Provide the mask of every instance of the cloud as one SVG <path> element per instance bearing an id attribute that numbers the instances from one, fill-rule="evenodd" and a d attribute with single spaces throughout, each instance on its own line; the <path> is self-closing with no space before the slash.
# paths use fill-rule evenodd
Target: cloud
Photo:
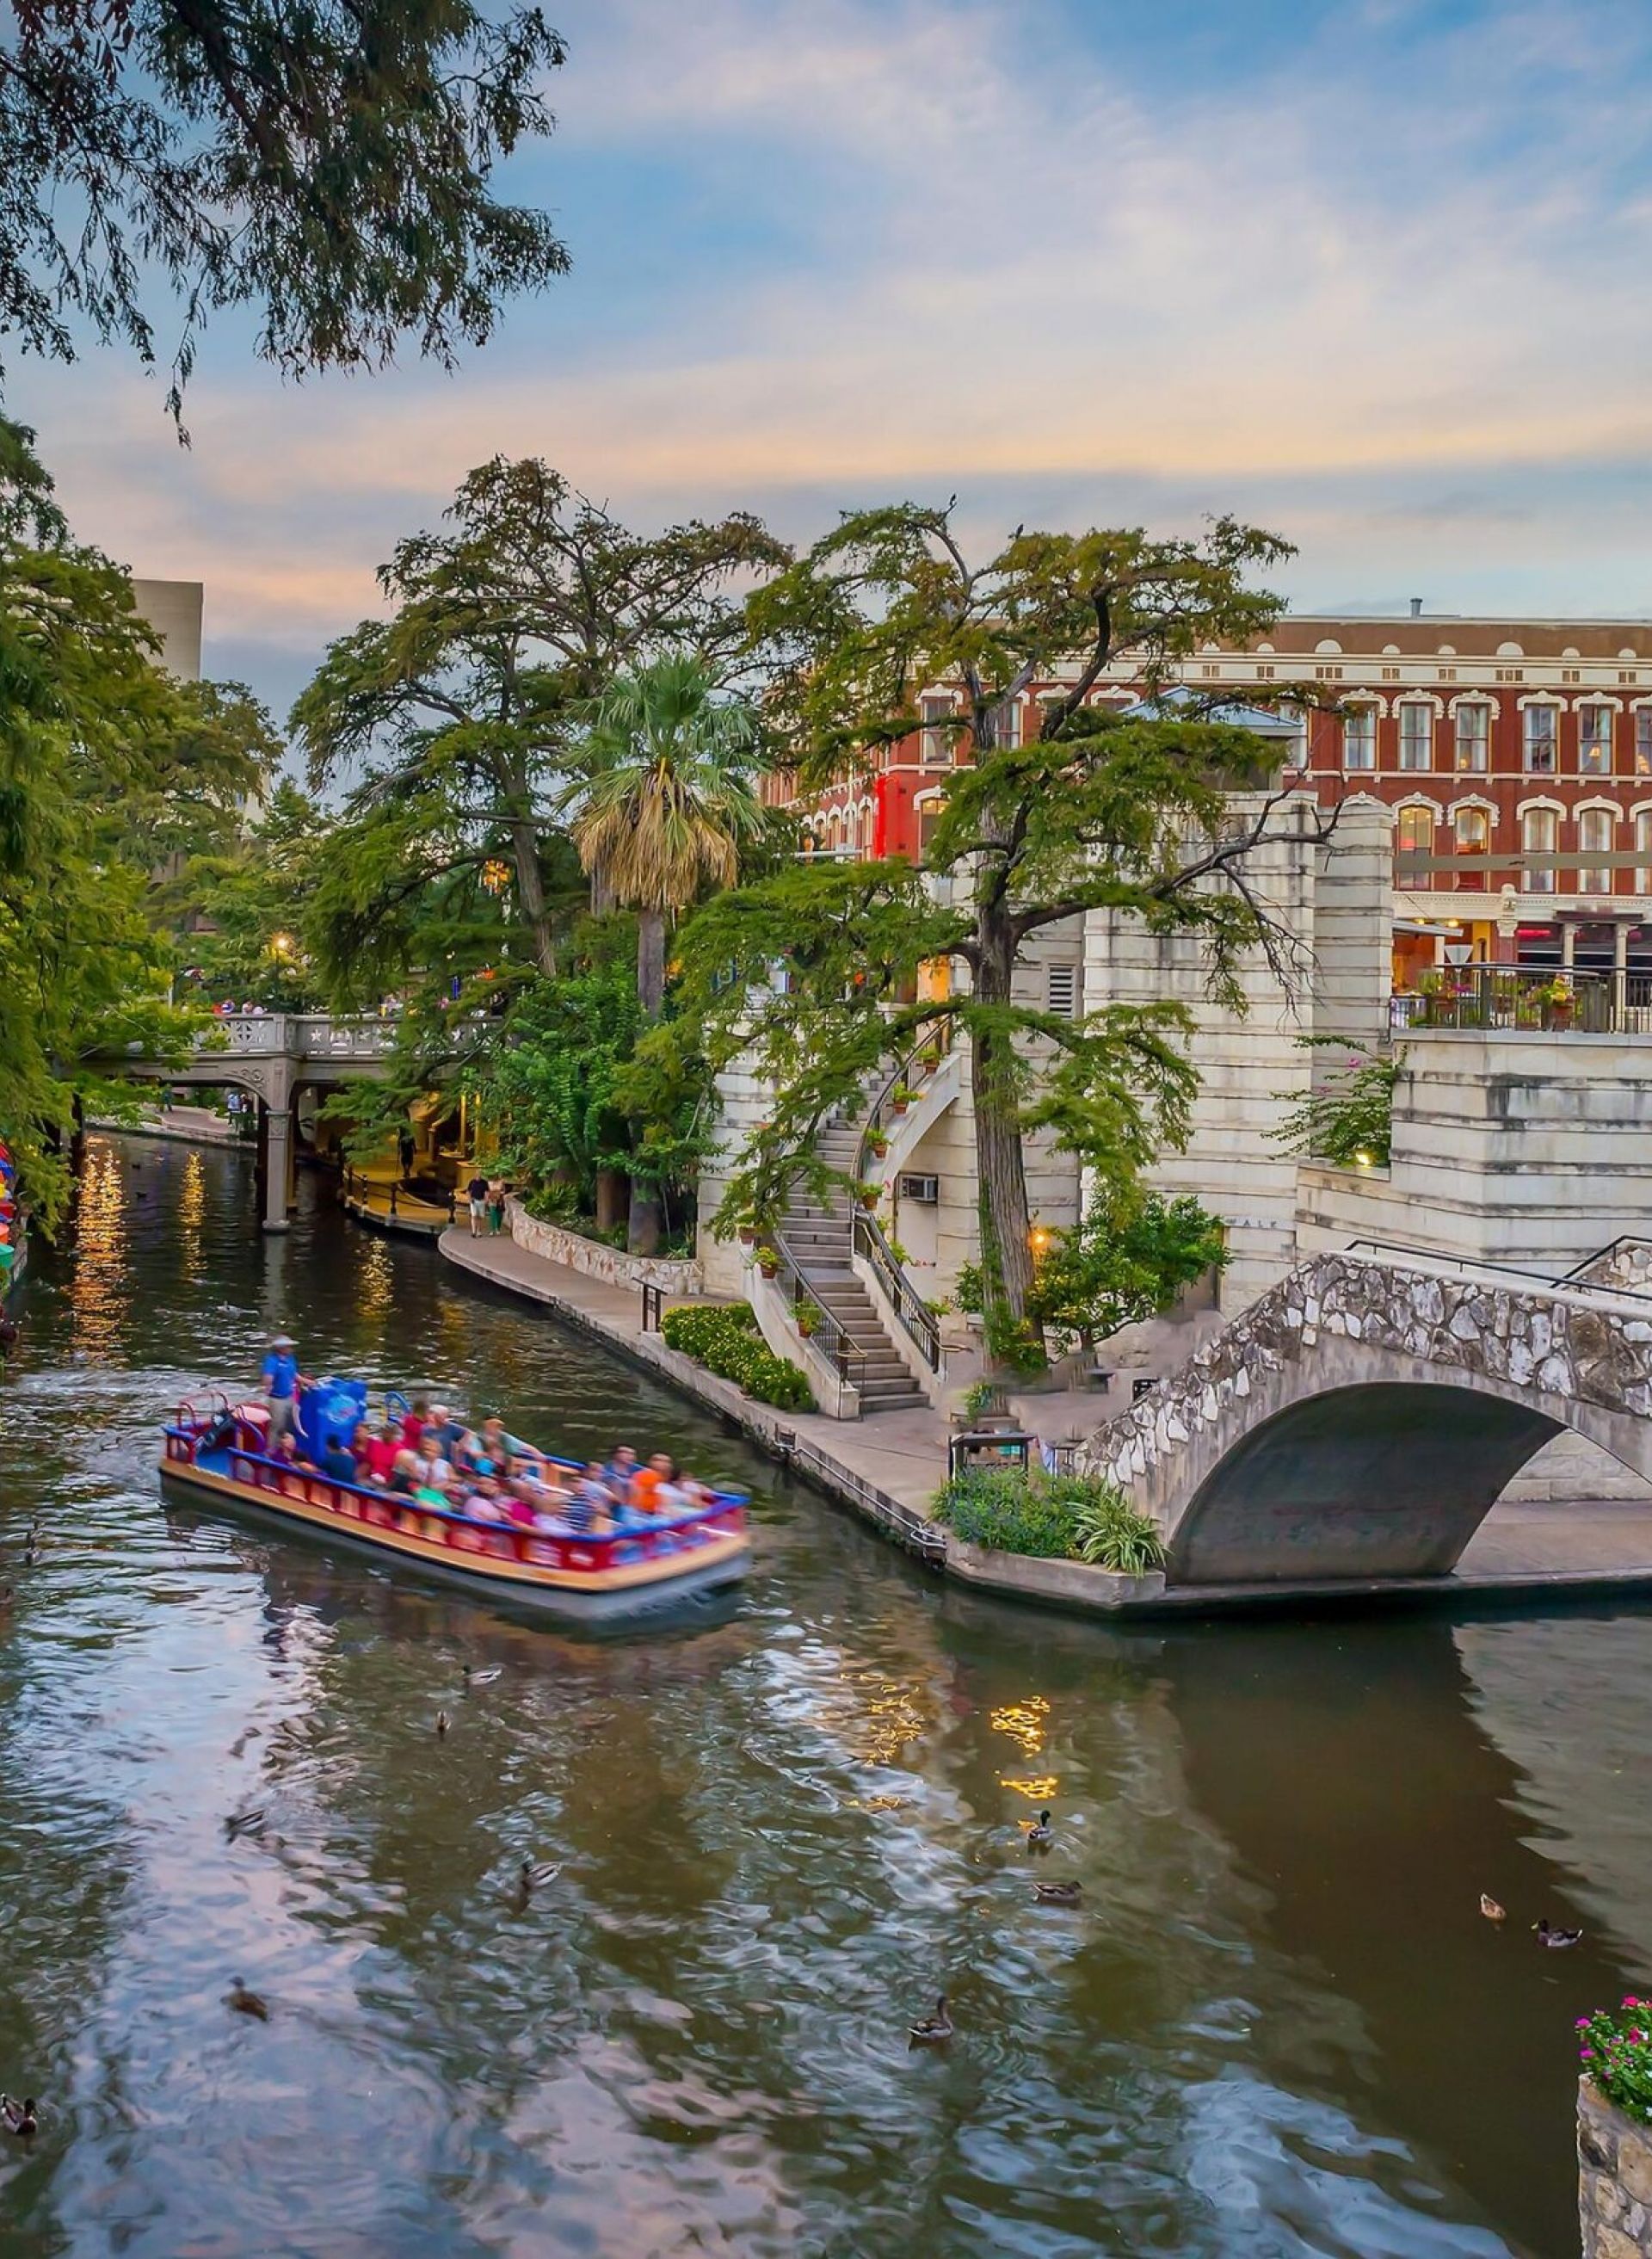
<path id="1" fill-rule="evenodd" d="M 431 520 L 466 468 L 495 452 L 544 453 L 616 506 L 663 515 L 758 501 L 782 517 L 899 491 L 1003 496 L 1006 513 L 1069 519 L 1119 495 L 1184 510 L 1243 505 L 1317 549 L 1326 574 L 1347 581 L 1364 542 L 1381 585 L 1396 545 L 1433 544 L 1455 574 L 1510 570 L 1509 529 L 1527 525 L 1535 577 L 1576 548 L 1598 586 L 1601 555 L 1547 522 L 1573 492 L 1616 524 L 1594 469 L 1652 458 L 1652 294 L 1624 283 L 1652 267 L 1650 28 L 1624 0 L 1384 5 L 1325 11 L 1289 40 L 1256 43 L 1266 63 L 1179 77 L 1137 0 L 1069 10 L 1054 0 L 578 0 L 561 12 L 574 58 L 555 92 L 566 130 L 532 168 L 577 253 L 572 281 L 509 317 L 502 346 L 451 380 L 415 367 L 382 380 L 290 387 L 210 351 L 191 401 L 194 453 L 171 458 L 150 387 L 102 363 L 32 384 L 34 413 L 78 524 L 146 571 L 197 571 L 209 581 L 208 631 L 291 649 L 319 642 L 375 602 L 372 570 L 397 534 Z M 1542 517 L 1507 496 L 1511 482 L 1542 478 Z M 1232 0 L 1262 32 L 1271 0 Z M 1608 529 L 1611 572 L 1629 555 Z"/>

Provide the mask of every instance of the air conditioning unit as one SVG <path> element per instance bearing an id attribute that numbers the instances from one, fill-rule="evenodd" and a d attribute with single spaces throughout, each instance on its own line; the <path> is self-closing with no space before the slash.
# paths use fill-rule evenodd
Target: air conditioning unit
<path id="1" fill-rule="evenodd" d="M 898 1197 L 921 1204 L 933 1205 L 938 1203 L 938 1177 L 932 1174 L 902 1174 L 898 1179 Z"/>

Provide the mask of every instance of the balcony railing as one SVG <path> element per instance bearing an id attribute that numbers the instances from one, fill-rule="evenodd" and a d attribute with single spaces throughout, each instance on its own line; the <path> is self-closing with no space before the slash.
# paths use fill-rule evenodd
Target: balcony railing
<path id="1" fill-rule="evenodd" d="M 1505 1030 L 1588 1034 L 1652 1034 L 1652 980 L 1646 976 L 1571 971 L 1556 973 L 1513 966 L 1478 965 L 1426 976 L 1417 993 L 1393 997 L 1391 1016 L 1394 1030 Z"/>

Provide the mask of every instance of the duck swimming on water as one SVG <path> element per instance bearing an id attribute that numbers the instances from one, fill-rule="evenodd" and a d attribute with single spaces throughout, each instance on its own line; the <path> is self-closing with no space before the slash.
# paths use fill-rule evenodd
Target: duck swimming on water
<path id="1" fill-rule="evenodd" d="M 20 2103 L 4 2093 L 0 2093 L 0 2120 L 8 2133 L 25 2140 L 32 2139 L 39 2129 L 37 2106 L 33 2098 L 25 2098 Z"/>
<path id="2" fill-rule="evenodd" d="M 1082 1885 L 1075 1880 L 1054 1883 L 1037 1883 L 1034 1884 L 1035 1901 L 1041 1904 L 1067 1906 L 1077 1904 L 1082 1897 Z"/>
<path id="3" fill-rule="evenodd" d="M 935 2013 L 909 2026 L 909 2048 L 944 2043 L 953 2036 L 954 2027 L 949 2013 L 947 1996 L 937 1996 Z"/>
<path id="4" fill-rule="evenodd" d="M 1551 1925 L 1547 1918 L 1542 1918 L 1532 1926 L 1541 1946 L 1552 1949 L 1563 1949 L 1574 1946 L 1581 1941 L 1584 1933 L 1581 1928 L 1565 1928 Z"/>
<path id="5" fill-rule="evenodd" d="M 1039 1814 L 1037 1821 L 1028 1828 L 1026 1837 L 1027 1849 L 1047 1850 L 1053 1842 L 1053 1831 L 1050 1824 L 1051 1814 L 1050 1808 L 1043 1808 Z"/>

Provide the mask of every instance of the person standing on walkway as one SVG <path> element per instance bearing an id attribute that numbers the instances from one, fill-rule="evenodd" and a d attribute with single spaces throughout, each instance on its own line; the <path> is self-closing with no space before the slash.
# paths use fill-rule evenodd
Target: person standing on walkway
<path id="1" fill-rule="evenodd" d="M 466 1187 L 469 1210 L 469 1232 L 473 1238 L 481 1236 L 481 1228 L 487 1218 L 489 1187 L 488 1180 L 479 1170 L 473 1176 Z"/>
<path id="2" fill-rule="evenodd" d="M 272 1450 L 278 1440 L 294 1429 L 297 1391 L 309 1383 L 300 1372 L 292 1337 L 282 1331 L 273 1336 L 262 1369 L 263 1400 L 268 1415 L 266 1449 Z"/>
<path id="3" fill-rule="evenodd" d="M 489 1230 L 491 1236 L 498 1236 L 502 1230 L 505 1218 L 506 1185 L 503 1178 L 496 1176 L 488 1180 L 487 1187 Z"/>
<path id="4" fill-rule="evenodd" d="M 404 1127 L 398 1134 L 398 1146 L 402 1179 L 404 1183 L 410 1182 L 412 1167 L 417 1148 L 415 1137 L 410 1129 Z"/>

